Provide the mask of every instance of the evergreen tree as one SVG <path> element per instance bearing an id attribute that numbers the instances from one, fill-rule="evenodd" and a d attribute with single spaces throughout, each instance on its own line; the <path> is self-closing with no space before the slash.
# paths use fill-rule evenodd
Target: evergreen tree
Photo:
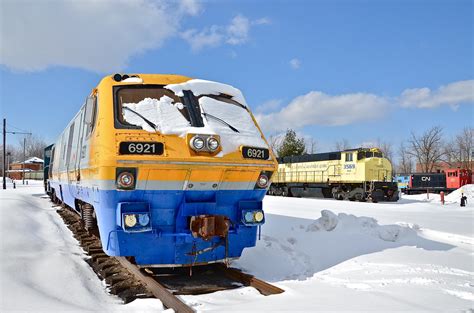
<path id="1" fill-rule="evenodd" d="M 305 154 L 305 143 L 303 138 L 298 138 L 295 131 L 291 129 L 287 129 L 287 131 L 283 140 L 279 147 L 277 149 L 278 156 L 281 157 L 300 155 Z"/>

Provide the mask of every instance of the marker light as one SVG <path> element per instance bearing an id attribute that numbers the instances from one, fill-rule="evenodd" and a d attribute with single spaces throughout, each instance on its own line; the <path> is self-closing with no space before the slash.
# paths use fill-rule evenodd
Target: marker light
<path id="1" fill-rule="evenodd" d="M 139 214 L 138 217 L 138 221 L 141 226 L 147 226 L 149 223 L 150 222 L 150 218 L 149 218 L 148 214 Z"/>
<path id="2" fill-rule="evenodd" d="M 203 149 L 205 144 L 203 139 L 200 137 L 194 137 L 192 140 L 192 145 L 194 149 L 199 150 Z"/>
<path id="3" fill-rule="evenodd" d="M 263 212 L 259 211 L 258 211 L 256 212 L 255 213 L 254 218 L 257 223 L 258 221 L 258 223 L 263 221 L 264 217 L 264 216 Z"/>
<path id="4" fill-rule="evenodd" d="M 207 148 L 208 146 L 209 150 L 214 151 L 218 149 L 219 145 L 219 141 L 216 139 L 212 137 L 211 137 L 207 139 Z"/>
<path id="5" fill-rule="evenodd" d="M 117 178 L 117 184 L 119 188 L 126 189 L 132 188 L 134 184 L 134 177 L 131 173 L 127 172 L 121 172 Z"/>
<path id="6" fill-rule="evenodd" d="M 261 174 L 258 179 L 257 182 L 257 186 L 260 188 L 266 188 L 268 185 L 269 181 L 268 177 L 264 174 Z"/>
<path id="7" fill-rule="evenodd" d="M 254 216 L 253 212 L 249 212 L 251 211 L 247 212 L 246 212 L 244 216 L 246 222 L 251 223 L 254 221 Z"/>
<path id="8" fill-rule="evenodd" d="M 126 214 L 124 220 L 125 225 L 130 228 L 135 226 L 137 224 L 137 220 L 135 214 Z"/>
<path id="9" fill-rule="evenodd" d="M 260 225 L 264 223 L 264 214 L 262 210 L 258 209 L 256 210 L 246 210 L 242 212 L 242 223 L 247 226 L 256 226 Z"/>

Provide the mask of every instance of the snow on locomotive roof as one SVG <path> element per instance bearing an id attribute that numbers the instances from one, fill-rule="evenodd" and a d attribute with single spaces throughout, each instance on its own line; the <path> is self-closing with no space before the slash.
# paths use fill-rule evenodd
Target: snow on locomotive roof
<path id="1" fill-rule="evenodd" d="M 195 96 L 208 95 L 214 95 L 225 94 L 231 96 L 233 100 L 234 100 L 247 107 L 246 102 L 240 90 L 234 87 L 229 85 L 211 81 L 198 79 L 193 79 L 186 82 L 178 84 L 170 84 L 164 87 L 172 91 L 177 95 L 181 97 L 183 96 L 183 90 L 191 90 Z"/>

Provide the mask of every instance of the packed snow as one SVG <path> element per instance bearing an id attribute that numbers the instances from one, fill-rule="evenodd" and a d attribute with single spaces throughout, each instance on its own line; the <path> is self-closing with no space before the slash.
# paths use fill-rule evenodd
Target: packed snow
<path id="1" fill-rule="evenodd" d="M 404 196 L 398 203 L 368 203 L 319 199 L 304 199 L 267 196 L 264 201 L 267 222 L 262 228 L 262 235 L 256 247 L 244 250 L 243 256 L 232 265 L 285 289 L 284 294 L 265 296 L 249 287 L 196 296 L 180 296 L 197 311 L 227 312 L 232 311 L 259 312 L 283 311 L 287 312 L 350 311 L 472 312 L 474 300 L 473 234 L 474 185 L 467 185 L 462 191 L 468 198 L 467 207 L 460 207 L 457 199 L 461 194 L 461 189 L 446 197 L 451 200 L 442 206 L 438 194 Z M 119 299 L 107 293 L 107 287 L 96 276 L 83 260 L 87 258 L 42 191 L 42 184 L 30 181 L 29 186 L 18 184 L 16 189 L 9 188 L 0 192 L 1 279 L 0 312 L 62 312 L 66 311 L 123 312 L 157 312 L 163 310 L 161 302 L 155 299 L 138 300 L 126 305 L 121 304 Z"/>
<path id="2" fill-rule="evenodd" d="M 164 134 L 181 134 L 186 132 L 191 125 L 179 111 L 179 108 L 183 106 L 181 103 L 173 103 L 173 99 L 167 96 L 163 96 L 159 99 L 146 98 L 137 103 L 123 103 L 123 107 L 129 108 L 145 117 L 150 121 L 157 126 L 157 130 Z M 151 132 L 157 131 L 139 116 L 133 112 L 125 109 L 123 110 L 124 118 L 129 124 L 140 126 L 145 130 Z"/>
<path id="3" fill-rule="evenodd" d="M 199 97 L 199 103 L 202 113 L 204 127 L 192 127 L 189 122 L 180 112 L 183 108 L 183 103 L 174 103 L 170 97 L 164 96 L 159 99 L 146 98 L 137 103 L 124 103 L 123 107 L 131 109 L 143 116 L 157 126 L 156 130 L 138 115 L 130 110 L 123 110 L 124 120 L 131 124 L 139 126 L 150 133 L 158 131 L 163 134 L 174 134 L 184 138 L 188 133 L 195 134 L 204 134 L 219 135 L 222 149 L 218 157 L 237 151 L 241 145 L 263 148 L 269 148 L 252 117 L 246 109 L 240 106 L 220 101 L 205 96 Z M 227 94 L 234 100 L 246 107 L 246 102 L 239 90 L 231 86 L 214 82 L 196 79 L 180 84 L 175 84 L 164 86 L 179 96 L 183 97 L 183 90 L 191 90 L 195 96 Z M 233 130 L 228 124 L 236 128 L 237 132 Z"/>
<path id="4" fill-rule="evenodd" d="M 191 90 L 195 96 L 208 95 L 214 95 L 225 94 L 231 96 L 233 100 L 234 100 L 247 107 L 247 105 L 242 93 L 240 90 L 232 86 L 226 84 L 205 80 L 197 79 L 193 79 L 184 83 L 176 84 L 170 84 L 164 87 L 174 92 L 177 96 L 183 97 L 184 95 L 183 91 L 187 90 Z"/>

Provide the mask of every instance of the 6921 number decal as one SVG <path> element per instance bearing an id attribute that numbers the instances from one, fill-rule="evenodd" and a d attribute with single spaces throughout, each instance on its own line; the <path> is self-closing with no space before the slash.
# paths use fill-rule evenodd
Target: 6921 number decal
<path id="1" fill-rule="evenodd" d="M 269 150 L 264 148 L 244 147 L 242 149 L 242 155 L 244 158 L 255 159 L 267 160 L 269 157 Z"/>
<path id="2" fill-rule="evenodd" d="M 119 154 L 144 154 L 161 155 L 164 151 L 164 147 L 163 143 L 159 142 L 121 142 L 119 148 Z"/>

